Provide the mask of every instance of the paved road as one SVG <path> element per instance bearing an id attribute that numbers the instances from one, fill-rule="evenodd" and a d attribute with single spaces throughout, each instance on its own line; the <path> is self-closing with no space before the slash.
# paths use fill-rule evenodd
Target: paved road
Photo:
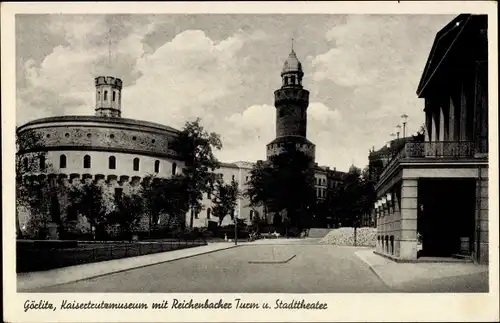
<path id="1" fill-rule="evenodd" d="M 354 253 L 358 248 L 312 244 L 272 244 L 247 245 L 208 254 L 108 275 L 72 283 L 33 290 L 30 292 L 78 292 L 163 293 L 178 292 L 194 293 L 228 292 L 237 293 L 241 292 L 256 293 L 352 293 L 389 292 L 390 290 Z"/>

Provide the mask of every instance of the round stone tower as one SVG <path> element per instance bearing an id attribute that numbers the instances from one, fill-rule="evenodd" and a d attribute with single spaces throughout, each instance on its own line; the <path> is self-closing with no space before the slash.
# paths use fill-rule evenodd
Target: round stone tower
<path id="1" fill-rule="evenodd" d="M 309 102 L 309 91 L 303 88 L 302 84 L 303 72 L 301 63 L 292 48 L 281 73 L 282 83 L 282 87 L 274 92 L 276 112 L 276 139 L 267 145 L 267 154 L 268 158 L 283 151 L 285 146 L 290 144 L 314 158 L 315 152 L 315 145 L 310 142 L 306 137 L 307 131 L 307 110 Z"/>
<path id="2" fill-rule="evenodd" d="M 96 94 L 96 116 L 107 117 L 121 117 L 121 97 L 122 83 L 121 79 L 109 76 L 99 76 L 95 78 Z"/>

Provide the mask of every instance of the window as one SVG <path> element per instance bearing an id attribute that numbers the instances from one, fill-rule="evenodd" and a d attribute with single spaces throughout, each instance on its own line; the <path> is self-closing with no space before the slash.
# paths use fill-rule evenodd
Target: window
<path id="1" fill-rule="evenodd" d="M 175 175 L 176 174 L 176 170 L 177 166 L 176 163 L 173 163 L 172 166 L 172 175 Z"/>
<path id="2" fill-rule="evenodd" d="M 159 173 L 160 163 L 160 161 L 158 160 L 156 160 L 154 166 L 154 171 L 155 173 Z"/>
<path id="3" fill-rule="evenodd" d="M 246 176 L 246 182 L 248 182 L 249 178 L 249 176 Z"/>
<path id="4" fill-rule="evenodd" d="M 139 171 L 139 158 L 134 158 L 133 163 L 133 170 L 135 171 Z"/>
<path id="5" fill-rule="evenodd" d="M 85 155 L 84 158 L 83 162 L 84 166 L 84 168 L 91 168 L 91 157 L 89 155 Z"/>
<path id="6" fill-rule="evenodd" d="M 296 82 L 296 77 L 295 76 L 291 76 L 291 84 L 295 84 Z"/>
<path id="7" fill-rule="evenodd" d="M 26 170 L 28 167 L 28 159 L 26 156 L 23 160 L 23 165 Z"/>
<path id="8" fill-rule="evenodd" d="M 58 167 L 62 168 L 66 168 L 67 166 L 67 159 L 65 155 L 61 155 L 60 158 L 60 166 Z"/>
<path id="9" fill-rule="evenodd" d="M 235 175 L 232 175 L 232 181 L 236 180 L 235 179 Z"/>
<path id="10" fill-rule="evenodd" d="M 207 219 L 210 219 L 211 217 L 211 209 L 209 208 L 207 208 Z"/>
<path id="11" fill-rule="evenodd" d="M 107 93 L 109 92 L 105 91 L 104 92 L 104 100 L 107 100 Z"/>
<path id="12" fill-rule="evenodd" d="M 112 101 L 115 101 L 116 99 L 116 91 L 113 91 Z"/>
<path id="13" fill-rule="evenodd" d="M 109 163 L 108 161 L 109 167 L 109 169 L 116 169 L 116 158 L 114 156 L 110 156 L 109 159 Z"/>
<path id="14" fill-rule="evenodd" d="M 45 156 L 40 156 L 39 159 L 39 164 L 40 170 L 44 170 L 45 168 Z"/>
<path id="15" fill-rule="evenodd" d="M 253 218 L 254 211 L 252 210 L 250 210 L 250 212 L 249 219 L 252 220 Z"/>

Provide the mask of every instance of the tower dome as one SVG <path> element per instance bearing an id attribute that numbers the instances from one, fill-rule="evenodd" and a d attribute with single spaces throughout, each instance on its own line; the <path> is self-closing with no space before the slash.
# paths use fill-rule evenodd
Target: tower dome
<path id="1" fill-rule="evenodd" d="M 293 72 L 302 74 L 303 73 L 302 69 L 302 65 L 300 61 L 298 59 L 293 49 L 292 49 L 286 61 L 285 61 L 283 69 L 281 74 L 289 73 L 293 73 Z"/>

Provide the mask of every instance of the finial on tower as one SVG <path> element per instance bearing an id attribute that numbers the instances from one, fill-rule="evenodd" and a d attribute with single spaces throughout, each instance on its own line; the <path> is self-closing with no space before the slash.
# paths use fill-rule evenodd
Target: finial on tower
<path id="1" fill-rule="evenodd" d="M 109 71 L 111 68 L 111 35 L 112 29 L 110 28 L 108 32 L 108 60 L 107 65 Z"/>
<path id="2" fill-rule="evenodd" d="M 292 38 L 291 41 L 291 51 L 294 52 L 294 38 Z"/>

